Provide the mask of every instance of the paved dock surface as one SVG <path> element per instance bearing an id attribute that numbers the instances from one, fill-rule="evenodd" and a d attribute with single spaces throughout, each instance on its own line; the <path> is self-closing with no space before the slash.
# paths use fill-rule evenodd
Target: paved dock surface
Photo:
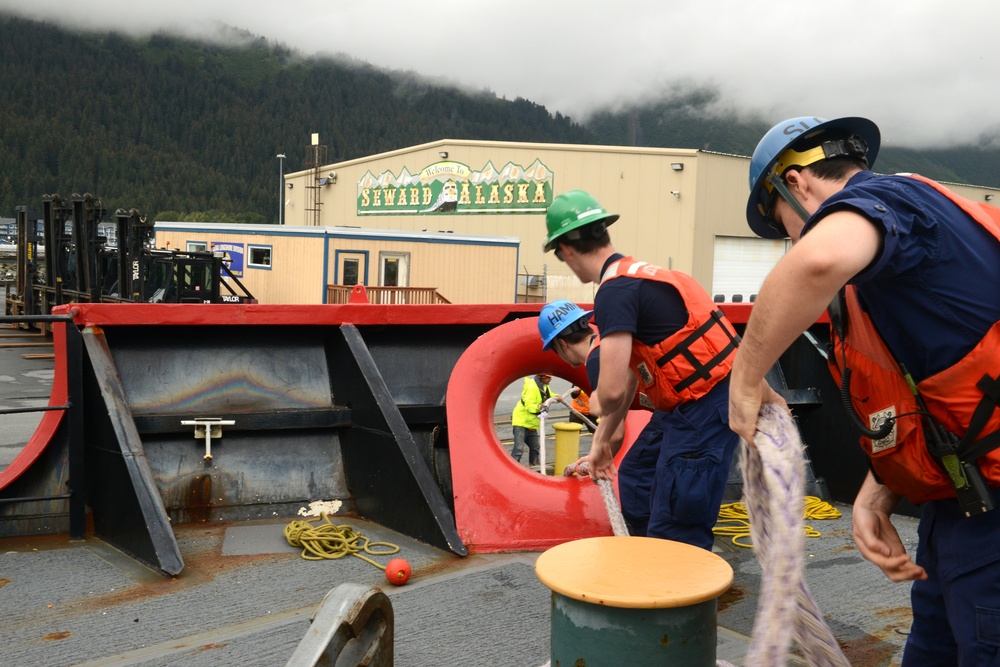
<path id="1" fill-rule="evenodd" d="M 356 557 L 310 562 L 282 539 L 287 520 L 182 526 L 176 529 L 186 568 L 177 578 L 157 575 L 94 538 L 72 544 L 63 536 L 0 539 L 0 605 L 6 621 L 0 626 L 0 665 L 283 665 L 306 632 L 311 614 L 327 592 L 344 581 L 382 587 L 391 598 L 395 615 L 396 665 L 403 667 L 442 665 L 525 667 L 544 664 L 548 655 L 550 593 L 536 578 L 532 567 L 538 553 L 482 554 L 460 558 L 358 518 L 337 517 L 371 539 L 396 543 L 415 570 L 412 580 L 403 587 L 386 586 L 382 571 Z M 849 537 L 849 508 L 837 506 L 845 515 L 839 519 L 813 523 L 823 536 L 809 539 L 806 581 L 852 666 L 898 665 L 909 622 L 908 585 L 893 584 L 861 558 Z M 740 666 L 748 649 L 758 600 L 760 569 L 752 550 L 728 546 L 720 537 L 716 551 L 734 567 L 734 584 L 719 600 L 718 657 Z M 911 549 L 916 520 L 902 517 L 901 530 Z M 667 563 L 650 563 L 651 576 L 674 576 Z M 791 656 L 788 665 L 803 664 Z"/>

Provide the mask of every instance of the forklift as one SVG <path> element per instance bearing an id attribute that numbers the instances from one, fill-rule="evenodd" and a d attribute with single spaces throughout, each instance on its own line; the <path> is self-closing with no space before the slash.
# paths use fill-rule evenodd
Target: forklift
<path id="1" fill-rule="evenodd" d="M 16 206 L 17 247 L 16 251 L 17 269 L 13 290 L 6 295 L 5 314 L 16 316 L 49 314 L 54 306 L 76 302 L 208 303 L 258 303 L 231 270 L 221 252 L 186 252 L 154 248 L 154 224 L 135 209 L 118 209 L 114 215 L 115 243 L 109 243 L 108 237 L 100 233 L 100 225 L 107 213 L 100 199 L 90 194 L 74 195 L 68 199 L 55 195 L 43 195 L 40 231 L 39 215 L 25 206 Z M 39 256 L 44 247 L 44 264 Z"/>

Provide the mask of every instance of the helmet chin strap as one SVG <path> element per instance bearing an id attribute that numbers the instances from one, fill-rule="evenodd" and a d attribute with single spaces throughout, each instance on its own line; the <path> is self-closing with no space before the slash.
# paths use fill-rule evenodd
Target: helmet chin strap
<path id="1" fill-rule="evenodd" d="M 801 204 L 791 193 L 784 181 L 775 171 L 767 179 L 777 192 L 791 207 L 801 219 L 804 223 L 809 219 L 809 215 Z"/>

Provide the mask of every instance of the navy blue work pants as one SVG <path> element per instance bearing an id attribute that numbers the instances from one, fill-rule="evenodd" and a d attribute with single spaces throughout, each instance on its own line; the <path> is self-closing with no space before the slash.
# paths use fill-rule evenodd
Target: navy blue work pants
<path id="1" fill-rule="evenodd" d="M 728 480 L 732 458 L 740 439 L 728 426 L 728 399 L 729 381 L 725 379 L 699 400 L 680 404 L 663 420 L 663 436 L 651 491 L 650 515 L 647 536 L 679 541 L 710 550 L 714 543 L 714 528 Z"/>
<path id="2" fill-rule="evenodd" d="M 915 561 L 928 572 L 928 580 L 913 582 L 911 590 L 913 621 L 905 646 L 902 667 L 1000 667 L 1000 509 L 965 518 L 954 498 L 924 503 L 918 528 L 918 544 Z M 994 489 L 994 497 L 1000 507 L 1000 491 Z"/>

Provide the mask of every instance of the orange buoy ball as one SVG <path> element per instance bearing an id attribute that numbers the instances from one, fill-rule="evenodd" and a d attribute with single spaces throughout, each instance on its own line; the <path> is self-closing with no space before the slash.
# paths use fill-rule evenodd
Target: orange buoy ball
<path id="1" fill-rule="evenodd" d="M 410 564 L 404 559 L 400 558 L 396 558 L 391 560 L 385 567 L 386 578 L 390 584 L 397 585 L 403 585 L 409 580 L 412 572 Z"/>

